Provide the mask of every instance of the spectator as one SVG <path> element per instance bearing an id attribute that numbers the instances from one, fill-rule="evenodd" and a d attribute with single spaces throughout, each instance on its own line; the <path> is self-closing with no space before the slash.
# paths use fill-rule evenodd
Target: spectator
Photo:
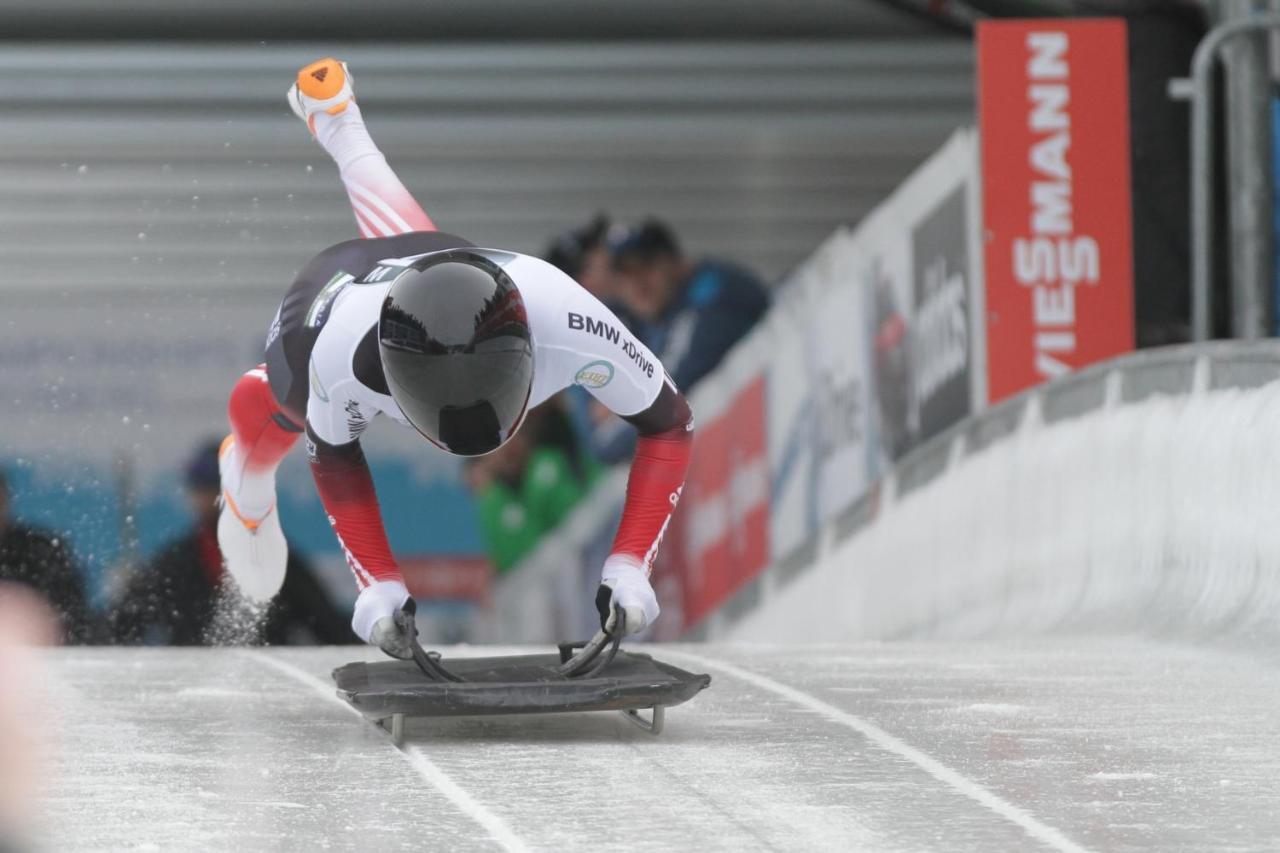
<path id="1" fill-rule="evenodd" d="M 537 422 L 527 424 L 500 449 L 486 456 L 468 458 L 466 472 L 469 487 L 476 496 L 482 529 L 493 563 L 499 572 L 504 572 L 516 564 L 533 549 L 544 534 L 557 526 L 583 496 L 583 485 L 575 475 L 564 451 L 553 445 L 538 443 L 538 434 L 545 424 Z"/>
<path id="2" fill-rule="evenodd" d="M 630 314 L 617 298 L 617 291 L 608 244 L 609 235 L 619 230 L 620 226 L 612 225 L 607 213 L 597 213 L 591 220 L 554 238 L 545 253 L 545 259 L 575 280 L 585 289 L 606 304 L 626 327 L 633 325 Z M 540 443 L 553 444 L 566 453 L 578 478 L 589 485 L 600 472 L 599 461 L 581 439 L 588 433 L 576 423 L 589 411 L 591 397 L 584 389 L 574 386 L 556 397 L 557 411 L 553 420 L 542 431 Z"/>
<path id="3" fill-rule="evenodd" d="M 116 642 L 170 645 L 199 645 L 212 643 L 211 633 L 225 575 L 216 535 L 218 514 L 216 502 L 219 495 L 218 446 L 216 440 L 200 448 L 188 464 L 185 476 L 187 497 L 195 520 L 191 528 L 162 549 L 141 572 L 130 578 L 110 617 L 110 630 Z M 356 638 L 343 615 L 333 606 L 307 563 L 291 549 L 282 590 L 273 603 L 265 624 L 264 639 L 269 645 L 302 642 L 330 644 L 354 642 Z"/>
<path id="4" fill-rule="evenodd" d="M 42 594 L 61 620 L 61 637 L 68 643 L 84 643 L 90 638 L 90 623 L 83 577 L 70 550 L 59 537 L 47 531 L 17 522 L 12 516 L 9 484 L 0 471 L 0 580 L 24 585 Z"/>
<path id="5" fill-rule="evenodd" d="M 626 325 L 662 361 L 677 386 L 686 393 L 717 366 L 728 350 L 754 326 L 767 309 L 769 300 L 765 285 L 749 271 L 730 263 L 708 259 L 694 262 L 685 258 L 672 231 L 663 223 L 651 217 L 637 226 L 609 233 L 615 293 L 632 320 Z M 594 404 L 584 413 L 581 407 L 575 412 L 575 425 L 589 437 L 587 442 L 598 460 L 611 464 L 626 458 L 634 443 L 634 433 Z"/>
<path id="6" fill-rule="evenodd" d="M 615 282 L 607 240 L 611 228 L 608 216 L 599 212 L 586 224 L 570 230 L 553 239 L 545 255 L 545 259 L 575 280 L 585 289 L 605 303 L 612 309 L 617 307 Z"/>

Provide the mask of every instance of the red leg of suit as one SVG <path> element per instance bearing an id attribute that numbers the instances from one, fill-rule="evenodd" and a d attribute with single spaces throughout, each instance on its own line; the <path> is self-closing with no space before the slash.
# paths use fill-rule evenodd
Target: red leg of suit
<path id="1" fill-rule="evenodd" d="M 264 364 L 243 375 L 233 388 L 228 407 L 228 414 L 234 439 L 234 467 L 223 486 L 245 517 L 259 517 L 269 511 L 270 505 L 260 506 L 268 493 L 274 501 L 274 482 L 264 482 L 254 489 L 254 480 L 271 480 L 276 468 L 297 441 L 301 433 L 283 413 L 270 389 Z"/>

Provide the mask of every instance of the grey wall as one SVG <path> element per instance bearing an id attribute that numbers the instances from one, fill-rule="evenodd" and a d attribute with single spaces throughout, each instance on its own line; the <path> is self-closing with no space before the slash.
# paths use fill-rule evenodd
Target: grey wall
<path id="1" fill-rule="evenodd" d="M 45 38 L 306 40 L 320 38 L 365 39 L 606 39 L 878 37 L 912 35 L 940 30 L 926 14 L 902 12 L 901 7 L 923 9 L 926 0 L 731 0 L 648 0 L 642 3 L 603 0 L 289 0 L 49 0 L 0 0 L 1 38 Z"/>
<path id="2" fill-rule="evenodd" d="M 735 44 L 509 44 L 344 46 L 321 42 L 284 48 L 222 44 L 74 43 L 27 44 L 0 49 L 0 257 L 10 274 L 4 291 L 183 289 L 188 292 L 268 289 L 274 297 L 312 252 L 356 233 L 335 170 L 286 107 L 282 96 L 297 66 L 332 51 L 350 60 L 375 138 L 438 223 L 478 242 L 540 252 L 548 236 L 602 208 L 628 218 L 651 212 L 669 217 L 692 250 L 737 257 L 773 278 L 800 260 L 837 224 L 856 221 L 972 113 L 971 49 L 967 42 L 941 38 L 900 42 L 838 41 Z"/>

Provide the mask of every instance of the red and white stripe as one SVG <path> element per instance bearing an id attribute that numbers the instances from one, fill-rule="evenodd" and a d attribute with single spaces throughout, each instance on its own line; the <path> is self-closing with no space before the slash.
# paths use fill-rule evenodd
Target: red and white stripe
<path id="1" fill-rule="evenodd" d="M 354 205 L 364 205 L 363 210 L 369 210 L 393 234 L 409 233 L 417 230 L 390 204 L 376 193 L 353 181 L 347 181 L 346 186 Z M 399 186 L 400 194 L 406 195 L 403 188 Z M 417 204 L 410 199 L 413 207 L 418 208 Z"/>
<path id="2" fill-rule="evenodd" d="M 366 571 L 358 559 L 347 546 L 338 529 L 337 521 L 333 515 L 327 515 L 328 520 L 335 533 L 348 565 L 355 577 L 358 588 L 362 590 L 374 582 L 374 578 Z"/>

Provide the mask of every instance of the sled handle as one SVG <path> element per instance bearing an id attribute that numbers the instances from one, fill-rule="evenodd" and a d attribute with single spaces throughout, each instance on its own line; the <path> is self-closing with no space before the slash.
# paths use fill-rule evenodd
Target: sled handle
<path id="1" fill-rule="evenodd" d="M 411 647 L 414 661 L 429 680 L 444 682 L 461 682 L 465 680 L 449 671 L 440 663 L 441 655 L 437 652 L 425 652 L 415 637 L 411 641 Z"/>
<path id="2" fill-rule="evenodd" d="M 617 654 L 623 633 L 620 629 L 614 635 L 601 628 L 590 641 L 586 642 L 576 654 L 565 657 L 578 644 L 561 644 L 560 649 L 563 662 L 556 672 L 566 677 L 592 677 L 608 667 Z M 615 607 L 614 625 L 619 626 L 623 625 L 624 616 L 620 608 Z"/>

